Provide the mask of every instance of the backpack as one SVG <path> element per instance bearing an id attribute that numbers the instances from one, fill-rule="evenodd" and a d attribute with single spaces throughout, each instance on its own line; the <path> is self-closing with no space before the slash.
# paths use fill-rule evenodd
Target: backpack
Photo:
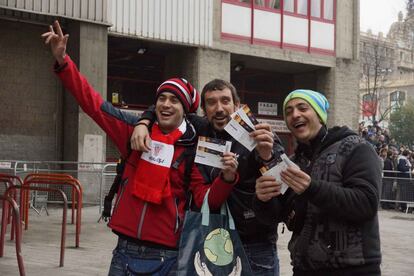
<path id="1" fill-rule="evenodd" d="M 125 163 L 129 156 L 128 153 L 128 157 L 124 159 L 120 159 L 116 167 L 116 175 L 110 189 L 108 193 L 104 199 L 104 207 L 101 216 L 98 221 L 99 223 L 102 218 L 106 222 L 109 220 L 112 214 L 112 202 L 114 197 L 117 192 L 122 181 L 122 177 L 125 167 Z M 191 198 L 191 194 L 188 188 L 190 184 L 191 180 L 191 176 L 192 166 L 194 162 L 195 154 L 195 147 L 190 146 L 185 148 L 181 155 L 177 158 L 170 167 L 177 170 L 181 162 L 185 160 L 184 181 L 184 185 L 187 199 Z M 186 205 L 186 210 L 191 202 L 191 200 L 187 200 Z"/>

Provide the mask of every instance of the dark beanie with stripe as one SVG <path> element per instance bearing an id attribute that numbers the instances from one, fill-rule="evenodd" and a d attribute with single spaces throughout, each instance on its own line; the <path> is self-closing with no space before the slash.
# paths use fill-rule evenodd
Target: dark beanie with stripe
<path id="1" fill-rule="evenodd" d="M 156 100 L 162 92 L 168 92 L 172 93 L 179 99 L 182 104 L 184 108 L 185 113 L 191 113 L 195 112 L 198 108 L 200 101 L 200 97 L 198 93 L 194 87 L 187 80 L 183 78 L 172 78 L 163 82 L 158 88 L 156 94 Z"/>

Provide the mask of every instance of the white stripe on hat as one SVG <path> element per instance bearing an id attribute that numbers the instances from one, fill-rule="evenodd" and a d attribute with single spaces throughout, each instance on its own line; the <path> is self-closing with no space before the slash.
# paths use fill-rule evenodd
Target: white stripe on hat
<path id="1" fill-rule="evenodd" d="M 164 85 L 165 84 L 171 84 L 178 87 L 185 96 L 187 101 L 189 104 L 189 106 L 191 106 L 193 102 L 193 100 L 192 102 L 190 96 L 185 88 L 178 83 L 173 81 L 165 81 L 160 87 Z"/>
<path id="2" fill-rule="evenodd" d="M 197 91 L 194 87 L 193 90 L 194 93 L 193 94 L 192 104 L 195 103 L 197 94 Z"/>

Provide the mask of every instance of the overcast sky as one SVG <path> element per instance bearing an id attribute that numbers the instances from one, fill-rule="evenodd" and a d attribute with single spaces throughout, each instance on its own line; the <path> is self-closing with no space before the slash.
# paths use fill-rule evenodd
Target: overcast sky
<path id="1" fill-rule="evenodd" d="M 383 32 L 385 36 L 387 34 L 392 23 L 398 20 L 398 12 L 401 11 L 406 15 L 406 0 L 360 0 L 360 30 L 365 32 L 370 28 L 374 33 Z"/>

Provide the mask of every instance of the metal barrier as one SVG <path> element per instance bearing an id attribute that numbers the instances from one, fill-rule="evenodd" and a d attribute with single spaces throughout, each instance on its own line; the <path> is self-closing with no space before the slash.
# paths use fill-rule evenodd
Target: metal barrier
<path id="1" fill-rule="evenodd" d="M 1 194 L 4 194 L 9 187 L 11 186 L 18 185 L 22 185 L 22 179 L 21 181 L 20 177 L 6 174 L 0 174 L 0 182 L 4 183 L 4 185 L 5 189 L 3 190 Z M 12 214 L 13 210 L 11 209 L 9 209 L 7 224 L 9 224 L 11 221 Z M 15 234 L 14 227 L 15 226 L 12 222 L 11 236 L 11 240 L 15 239 L 14 238 L 14 232 Z M 17 193 L 13 193 L 11 196 L 12 199 L 16 202 L 17 202 Z M 20 194 L 20 198 L 21 200 L 21 196 Z"/>
<path id="2" fill-rule="evenodd" d="M 103 206 L 103 198 L 110 187 L 116 174 L 115 171 L 116 163 L 112 162 L 101 163 L 93 162 L 54 161 L 31 161 L 17 160 L 7 164 L 12 167 L 12 174 L 24 178 L 31 173 L 63 173 L 68 174 L 76 178 L 81 182 L 84 189 L 83 202 L 89 204 Z M 48 203 L 58 203 L 53 194 L 48 196 Z M 64 186 L 62 189 L 67 195 L 69 200 L 71 200 L 71 195 L 70 190 L 66 190 Z M 0 164 L 3 162 L 1 159 Z"/>
<path id="3" fill-rule="evenodd" d="M 14 168 L 16 160 L 0 160 L 0 173 L 9 174 L 14 174 Z"/>
<path id="4" fill-rule="evenodd" d="M 7 196 L 0 195 L 0 200 L 3 200 L 2 219 L 1 227 L 2 231 L 4 227 L 8 228 L 5 220 L 5 216 L 7 212 L 7 207 L 6 200 L 10 204 L 13 210 L 14 215 L 13 216 L 13 224 L 15 225 L 14 229 L 15 229 L 16 240 L 15 242 L 16 254 L 20 276 L 25 276 L 25 272 L 23 258 L 21 252 L 21 245 L 22 235 L 21 222 L 20 218 L 19 209 L 16 202 L 11 198 Z M 0 234 L 0 257 L 3 257 L 4 253 L 4 238 L 3 234 Z M 12 233 L 14 233 L 12 227 Z"/>
<path id="5" fill-rule="evenodd" d="M 83 190 L 81 185 L 77 179 L 68 174 L 64 174 L 40 173 L 30 173 L 25 177 L 24 182 L 26 182 L 30 180 L 36 180 L 40 181 L 43 180 L 51 180 L 62 181 L 64 184 L 66 181 L 73 182 L 77 185 L 80 191 L 80 194 L 83 195 Z M 76 196 L 75 189 L 72 188 L 71 198 L 72 204 L 72 212 L 71 223 L 74 224 L 74 211 L 76 203 Z M 28 203 L 25 199 L 24 204 Z M 29 208 L 26 206 L 24 206 L 24 208 Z"/>
<path id="6" fill-rule="evenodd" d="M 414 179 L 411 173 L 407 173 L 396 171 L 391 171 L 383 170 L 382 184 L 380 188 L 380 204 L 383 209 L 399 209 L 402 211 L 408 212 L 410 208 L 414 208 Z"/>
<path id="7" fill-rule="evenodd" d="M 25 181 L 23 187 L 27 186 L 30 187 L 30 185 L 35 184 L 61 185 L 70 185 L 75 190 L 78 200 L 76 205 L 77 205 L 76 225 L 75 230 L 75 247 L 79 247 L 80 234 L 81 228 L 81 218 L 82 200 L 82 196 L 81 192 L 78 187 L 79 183 L 71 182 L 66 179 L 64 181 L 57 179 L 52 180 L 52 179 L 30 179 Z M 29 222 L 28 211 L 28 207 L 26 197 L 24 197 L 24 203 L 22 211 L 24 207 L 25 228 L 27 231 Z"/>
<path id="8" fill-rule="evenodd" d="M 64 203 L 63 210 L 62 221 L 61 242 L 60 259 L 59 266 L 62 267 L 64 266 L 64 260 L 65 240 L 66 232 L 67 210 L 67 198 L 64 192 L 59 189 L 53 188 L 37 187 L 33 187 L 17 185 L 15 186 L 11 186 L 6 190 L 5 194 L 6 198 L 11 191 L 16 189 L 27 190 L 47 191 L 51 192 L 55 192 L 59 193 L 62 197 Z M 0 250 L 1 256 L 3 256 L 4 248 L 5 236 L 6 232 L 7 224 L 4 217 L 2 217 L 2 224 L 0 236 Z M 16 219 L 17 223 L 16 227 L 20 226 L 20 238 L 21 236 L 21 226 L 20 219 Z M 3 213 L 7 212 L 7 205 L 4 200 L 3 205 Z M 17 234 L 16 236 L 16 242 L 17 240 Z"/>

